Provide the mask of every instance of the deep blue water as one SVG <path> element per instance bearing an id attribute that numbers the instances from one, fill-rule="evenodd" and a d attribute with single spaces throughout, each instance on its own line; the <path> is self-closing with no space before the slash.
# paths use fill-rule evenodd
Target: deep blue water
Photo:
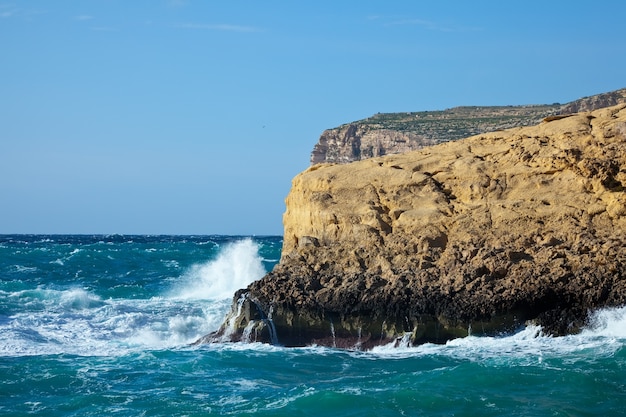
<path id="1" fill-rule="evenodd" d="M 537 327 L 530 326 L 517 334 L 499 337 L 470 337 L 439 345 L 394 348 L 382 347 L 366 352 L 313 347 L 293 349 L 257 344 L 221 344 L 190 346 L 199 337 L 218 328 L 229 308 L 233 293 L 264 274 L 278 262 L 282 241 L 281 237 L 185 236 L 0 236 L 0 416 L 42 415 L 101 416 L 200 416 L 205 415 L 336 416 L 565 416 L 626 415 L 626 309 L 598 311 L 594 325 L 580 334 L 566 337 L 545 337 Z"/>

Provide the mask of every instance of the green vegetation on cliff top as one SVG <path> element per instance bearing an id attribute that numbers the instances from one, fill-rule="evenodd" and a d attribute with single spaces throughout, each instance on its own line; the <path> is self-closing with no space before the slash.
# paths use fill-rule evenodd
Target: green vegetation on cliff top
<path id="1" fill-rule="evenodd" d="M 558 103 L 550 105 L 501 106 L 464 106 L 438 111 L 405 112 L 397 113 L 379 113 L 368 118 L 351 123 L 366 127 L 370 130 L 381 130 L 385 129 L 415 134 L 430 138 L 436 138 L 438 143 L 486 132 L 536 124 L 546 117 L 559 114 L 563 107 Z"/>

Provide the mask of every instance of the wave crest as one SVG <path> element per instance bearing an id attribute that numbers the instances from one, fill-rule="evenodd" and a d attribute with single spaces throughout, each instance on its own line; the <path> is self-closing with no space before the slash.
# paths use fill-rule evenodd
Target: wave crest
<path id="1" fill-rule="evenodd" d="M 182 285 L 176 290 L 172 296 L 179 299 L 198 300 L 204 299 L 209 300 L 222 300 L 232 298 L 236 291 L 246 287 L 251 283 L 263 277 L 266 272 L 259 254 L 259 246 L 252 239 L 248 238 L 227 245 L 219 254 L 216 259 L 200 264 L 192 266 L 188 272 L 184 275 Z"/>

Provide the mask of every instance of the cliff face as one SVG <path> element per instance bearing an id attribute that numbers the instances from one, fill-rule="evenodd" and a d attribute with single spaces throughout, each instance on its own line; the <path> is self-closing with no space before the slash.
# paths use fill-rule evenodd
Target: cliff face
<path id="1" fill-rule="evenodd" d="M 567 104 L 562 107 L 559 113 L 564 115 L 569 114 L 592 111 L 598 109 L 613 106 L 620 104 L 626 103 L 626 89 L 621 89 L 615 91 L 582 98 Z"/>
<path id="2" fill-rule="evenodd" d="M 284 244 L 281 262 L 273 271 L 237 294 L 232 314 L 220 333 L 204 339 L 277 341 L 285 346 L 320 345 L 365 348 L 403 338 L 411 343 L 438 342 L 473 333 L 490 333 L 511 330 L 532 319 L 554 334 L 572 332 L 584 323 L 589 308 L 626 304 L 626 104 L 521 128 L 484 134 L 399 155 L 375 158 L 344 165 L 317 165 L 298 175 L 286 200 Z"/>
<path id="3" fill-rule="evenodd" d="M 311 163 L 314 164 L 327 162 L 344 163 L 397 153 L 402 153 L 423 148 L 438 143 L 432 138 L 411 132 L 406 132 L 383 128 L 377 128 L 364 124 L 353 123 L 323 132 L 311 156 Z"/>
<path id="4" fill-rule="evenodd" d="M 616 91 L 583 98 L 567 104 L 512 106 L 470 107 L 458 107 L 441 111 L 378 114 L 366 119 L 348 124 L 323 132 L 313 150 L 311 156 L 311 165 L 322 163 L 346 163 L 389 154 L 397 154 L 420 149 L 430 145 L 459 139 L 482 133 L 516 127 L 534 125 L 547 117 L 571 114 L 626 103 L 626 88 Z"/>

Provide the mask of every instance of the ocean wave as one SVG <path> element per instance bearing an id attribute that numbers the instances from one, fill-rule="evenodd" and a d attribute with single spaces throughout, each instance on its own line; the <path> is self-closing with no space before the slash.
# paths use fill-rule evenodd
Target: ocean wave
<path id="1" fill-rule="evenodd" d="M 395 342 L 385 346 L 376 347 L 364 354 L 377 358 L 398 359 L 425 356 L 442 356 L 474 361 L 488 361 L 509 365 L 512 359 L 522 365 L 539 364 L 550 358 L 569 356 L 576 357 L 610 357 L 626 345 L 626 307 L 599 310 L 593 314 L 589 326 L 577 334 L 557 337 L 544 334 L 540 326 L 529 325 L 515 334 L 499 336 L 470 336 L 451 340 L 444 344 L 425 344 L 417 346 L 402 345 Z"/>
<path id="2" fill-rule="evenodd" d="M 236 291 L 246 287 L 251 283 L 263 277 L 266 272 L 259 254 L 259 245 L 249 238 L 227 244 L 215 259 L 202 264 L 193 265 L 183 277 L 180 284 L 172 291 L 171 296 L 177 299 L 192 300 L 218 300 L 231 299 Z"/>
<path id="3" fill-rule="evenodd" d="M 583 330 L 582 335 L 588 337 L 601 336 L 622 339 L 626 339 L 626 307 L 621 307 L 617 308 L 607 308 L 596 311 L 591 316 L 589 326 Z"/>
<path id="4" fill-rule="evenodd" d="M 42 276 L 27 280 L 14 280 L 0 289 L 0 307 L 4 315 L 0 323 L 0 356 L 39 355 L 65 353 L 80 355 L 117 355 L 139 350 L 175 348 L 188 345 L 204 335 L 218 329 L 225 317 L 235 291 L 262 277 L 265 272 L 257 243 L 249 238 L 227 240 L 228 244 L 222 245 L 217 254 L 208 252 L 214 258 L 206 262 L 193 264 L 180 276 L 142 274 L 141 269 L 118 269 L 114 275 L 106 274 L 107 262 L 102 262 L 106 253 L 94 261 L 91 257 L 94 248 L 86 246 L 81 248 L 71 247 L 47 261 L 47 265 L 54 264 L 55 269 L 43 271 Z M 68 259 L 83 253 L 88 264 L 80 263 L 76 266 L 87 266 L 89 278 L 80 280 L 76 269 L 68 270 Z M 169 269 L 181 270 L 180 262 L 171 257 L 177 253 L 172 251 L 164 261 Z M 37 273 L 38 269 L 17 265 L 13 268 L 22 273 Z M 128 265 L 134 265 L 136 252 L 131 248 Z M 86 287 L 72 286 L 70 271 L 75 281 L 84 283 Z M 46 274 L 53 274 L 61 279 L 48 280 Z M 110 295 L 104 298 L 96 293 L 98 290 Z M 138 245 L 141 253 L 153 253 L 144 251 L 145 246 Z M 153 284 L 157 294 L 146 288 Z"/>
<path id="5" fill-rule="evenodd" d="M 175 300 L 164 297 L 156 297 L 149 299 L 103 299 L 85 289 L 53 290 L 40 288 L 36 289 L 0 293 L 3 304 L 19 305 L 22 311 L 13 313 L 0 320 L 0 356 L 20 356 L 62 354 L 70 354 L 84 356 L 115 356 L 148 349 L 165 349 L 188 345 L 203 335 L 217 329 L 221 323 L 229 306 L 227 301 L 210 303 Z"/>

